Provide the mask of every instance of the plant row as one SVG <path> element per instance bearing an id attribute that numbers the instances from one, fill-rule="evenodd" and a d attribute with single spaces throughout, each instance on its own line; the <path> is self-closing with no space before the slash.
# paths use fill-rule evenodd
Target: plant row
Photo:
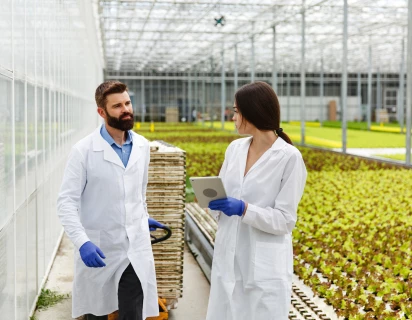
<path id="1" fill-rule="evenodd" d="M 294 250 L 294 271 L 314 292 L 334 308 L 338 315 L 345 319 L 412 319 L 412 208 L 412 171 L 394 165 L 331 152 L 299 147 L 308 170 L 308 177 L 304 195 L 299 206 L 297 225 L 293 232 Z M 171 126 L 168 132 L 166 125 L 162 132 L 148 133 L 140 132 L 151 139 L 164 140 L 181 148 L 187 152 L 187 172 L 189 176 L 217 175 L 224 158 L 224 153 L 228 143 L 240 136 L 229 133 L 212 131 L 188 125 L 186 131 L 177 131 Z"/>

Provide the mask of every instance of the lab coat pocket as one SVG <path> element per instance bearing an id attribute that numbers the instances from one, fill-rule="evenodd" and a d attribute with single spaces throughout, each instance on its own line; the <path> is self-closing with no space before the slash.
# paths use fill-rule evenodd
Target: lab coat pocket
<path id="1" fill-rule="evenodd" d="M 281 280 L 286 278 L 287 273 L 286 249 L 284 244 L 280 243 L 256 242 L 254 265 L 254 277 L 255 281 Z"/>
<path id="2" fill-rule="evenodd" d="M 100 230 L 97 230 L 85 229 L 85 231 L 91 242 L 97 246 L 100 247 Z"/>

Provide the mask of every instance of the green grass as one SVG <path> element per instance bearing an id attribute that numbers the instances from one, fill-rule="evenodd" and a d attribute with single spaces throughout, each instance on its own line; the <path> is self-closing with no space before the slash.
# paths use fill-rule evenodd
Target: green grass
<path id="1" fill-rule="evenodd" d="M 351 129 L 347 129 L 347 148 L 386 148 L 405 147 L 405 135 L 403 134 L 386 132 L 376 132 Z M 307 140 L 307 144 L 317 146 L 330 148 L 339 146 L 333 146 L 336 144 L 340 144 L 342 140 L 342 133 L 340 128 L 328 127 L 305 127 L 305 135 Z M 295 125 L 291 125 L 287 123 L 282 123 L 281 125 L 285 133 L 289 135 L 294 143 L 300 143 L 301 128 Z M 226 122 L 224 125 L 225 130 L 231 132 L 235 132 L 234 122 Z M 221 122 L 214 122 L 213 124 L 214 128 L 219 129 L 221 128 Z M 205 123 L 206 128 L 210 128 L 210 123 Z"/>
<path id="2" fill-rule="evenodd" d="M 367 130 L 367 122 L 347 122 L 347 129 L 363 130 Z M 323 121 L 322 124 L 323 127 L 341 128 L 341 121 Z M 384 123 L 383 126 L 386 127 L 391 127 L 400 128 L 399 124 L 395 123 Z M 380 126 L 380 123 L 374 122 L 371 123 L 372 126 Z"/>
<path id="3" fill-rule="evenodd" d="M 53 291 L 49 289 L 42 289 L 36 305 L 36 309 L 39 310 L 46 309 L 64 300 L 65 299 L 69 298 L 69 294 L 60 294 L 56 291 Z"/>
<path id="4" fill-rule="evenodd" d="M 348 129 L 347 132 L 347 148 L 372 148 L 405 147 L 405 136 L 397 133 L 376 132 Z M 313 127 L 307 127 L 305 130 L 305 135 L 309 137 L 315 137 L 334 141 L 341 142 L 342 138 L 342 133 L 340 128 L 327 128 L 323 127 L 319 128 Z M 287 124 L 282 124 L 284 131 L 288 134 L 300 135 L 301 128 L 296 126 L 291 126 Z M 300 138 L 299 141 L 295 141 L 300 143 Z"/>

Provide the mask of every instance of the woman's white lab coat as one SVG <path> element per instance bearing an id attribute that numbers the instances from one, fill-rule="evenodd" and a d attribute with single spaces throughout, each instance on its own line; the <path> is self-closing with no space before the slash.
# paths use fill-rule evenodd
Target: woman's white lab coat
<path id="1" fill-rule="evenodd" d="M 222 213 L 218 214 L 218 229 L 215 241 L 211 281 L 211 289 L 207 314 L 207 320 L 261 320 L 265 319 L 280 320 L 287 320 L 290 306 L 293 268 L 293 257 L 291 233 L 297 219 L 297 207 L 303 193 L 307 174 L 305 166 L 299 151 L 279 137 L 270 149 L 266 151 L 244 176 L 247 156 L 252 137 L 235 140 L 228 146 L 220 174 L 228 196 L 243 200 L 249 204 L 244 217 L 233 216 L 229 217 Z"/>
<path id="2" fill-rule="evenodd" d="M 126 169 L 117 154 L 102 136 L 99 128 L 80 141 L 72 148 L 66 167 L 58 200 L 58 215 L 67 234 L 75 246 L 72 316 L 76 318 L 84 314 L 104 315 L 109 314 L 118 309 L 118 286 L 120 277 L 130 262 L 141 282 L 144 295 L 143 318 L 158 315 L 158 306 L 155 270 L 148 225 L 148 216 L 145 196 L 148 178 L 148 166 L 150 159 L 150 148 L 147 140 L 136 133 L 132 133 L 133 144 L 131 153 Z M 99 247 L 107 258 L 103 260 L 107 267 L 99 268 L 88 268 L 81 259 L 78 249 L 89 240 Z"/>

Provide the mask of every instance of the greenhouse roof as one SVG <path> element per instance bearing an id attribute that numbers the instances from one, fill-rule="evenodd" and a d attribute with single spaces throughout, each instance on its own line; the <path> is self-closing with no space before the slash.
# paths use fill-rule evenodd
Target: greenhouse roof
<path id="1" fill-rule="evenodd" d="M 255 72 L 268 72 L 272 71 L 273 55 L 273 27 L 275 27 L 276 39 L 275 46 L 277 71 L 300 72 L 302 49 L 302 9 L 305 13 L 305 71 L 316 72 L 322 69 L 326 72 L 341 72 L 343 51 L 343 0 L 175 0 L 98 0 L 99 19 L 106 70 L 110 71 L 143 72 L 186 72 L 190 70 L 210 72 L 212 56 L 215 70 L 220 70 L 222 49 L 223 50 L 226 71 L 233 71 L 236 65 L 239 72 L 249 72 L 252 53 L 252 37 L 255 66 Z M 407 0 L 348 0 L 348 72 L 367 72 L 369 61 L 369 46 L 372 53 L 372 67 L 374 71 L 389 72 L 399 72 L 402 59 L 402 49 L 407 31 Z M 237 64 L 235 64 L 235 47 L 237 52 Z"/>

